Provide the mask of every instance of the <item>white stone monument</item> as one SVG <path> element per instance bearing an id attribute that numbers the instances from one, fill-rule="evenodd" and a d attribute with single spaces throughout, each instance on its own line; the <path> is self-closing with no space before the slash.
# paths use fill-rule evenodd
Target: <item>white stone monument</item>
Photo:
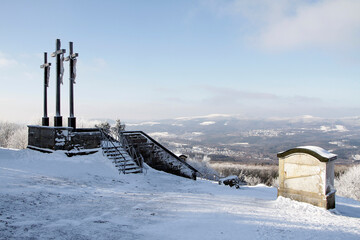
<path id="1" fill-rule="evenodd" d="M 314 205 L 328 209 L 335 208 L 335 194 L 336 190 L 334 188 L 334 160 L 336 160 L 337 156 L 319 147 L 311 146 L 304 146 L 291 149 L 277 154 L 279 161 L 279 182 L 278 195 L 302 202 L 306 202 Z"/>

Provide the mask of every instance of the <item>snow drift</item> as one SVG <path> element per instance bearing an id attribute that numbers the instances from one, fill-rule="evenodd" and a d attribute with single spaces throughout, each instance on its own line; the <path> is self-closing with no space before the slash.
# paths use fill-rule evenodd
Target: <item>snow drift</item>
<path id="1" fill-rule="evenodd" d="M 145 174 L 119 175 L 111 163 L 99 153 L 93 155 L 68 158 L 61 152 L 44 154 L 29 150 L 18 150 L 0 149 L 0 239 L 155 239 L 273 239 L 277 238 L 304 239 L 360 239 L 360 202 L 338 196 L 336 210 L 330 211 L 276 196 L 276 189 L 262 185 L 235 189 L 212 182 L 203 180 L 195 181 L 171 175 L 151 169 Z"/>

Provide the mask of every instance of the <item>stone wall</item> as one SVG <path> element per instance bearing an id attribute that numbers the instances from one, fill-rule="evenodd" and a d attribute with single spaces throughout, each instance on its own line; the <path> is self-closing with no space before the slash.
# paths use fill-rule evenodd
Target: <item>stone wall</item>
<path id="1" fill-rule="evenodd" d="M 28 145 L 31 147 L 42 148 L 54 150 L 65 150 L 67 151 L 75 149 L 77 150 L 99 148 L 101 141 L 101 136 L 100 132 L 96 129 L 76 129 L 75 131 L 70 127 L 48 127 L 44 126 L 28 125 Z"/>
<path id="2" fill-rule="evenodd" d="M 138 131 L 128 132 L 124 132 L 124 135 L 127 140 L 135 149 L 138 153 L 142 155 L 146 164 L 155 169 L 179 176 L 180 176 L 196 180 L 196 176 L 197 170 L 195 169 L 183 160 L 178 157 L 152 138 L 143 132 Z"/>
<path id="3" fill-rule="evenodd" d="M 84 149 L 88 149 L 99 148 L 101 143 L 101 132 L 96 129 L 76 129 L 73 133 L 72 131 L 71 140 L 72 148 Z"/>

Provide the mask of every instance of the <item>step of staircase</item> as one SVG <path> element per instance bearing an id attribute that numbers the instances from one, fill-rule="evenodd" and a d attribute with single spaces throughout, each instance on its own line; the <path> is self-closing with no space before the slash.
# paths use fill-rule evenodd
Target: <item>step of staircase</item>
<path id="1" fill-rule="evenodd" d="M 135 173 L 141 173 L 142 169 L 138 166 L 130 156 L 126 150 L 122 147 L 120 143 L 116 142 L 113 144 L 116 146 L 104 147 L 103 148 L 103 152 L 108 159 L 111 160 L 118 169 L 120 173 L 126 173 L 124 174 Z"/>
<path id="2" fill-rule="evenodd" d="M 118 167 L 122 169 L 125 168 L 125 170 L 132 168 L 138 168 L 139 166 L 134 163 L 117 163 L 116 162 L 115 167 Z"/>
<path id="3" fill-rule="evenodd" d="M 142 172 L 140 168 L 136 168 L 138 169 L 127 170 L 125 173 L 125 174 L 136 173 L 141 173 Z"/>
<path id="4" fill-rule="evenodd" d="M 120 156 L 110 156 L 110 157 L 108 156 L 109 159 L 113 161 L 133 161 L 133 159 L 129 156 L 124 157 Z"/>
<path id="5" fill-rule="evenodd" d="M 120 154 L 118 153 L 112 153 L 108 154 L 110 153 L 105 153 L 106 156 L 112 158 L 110 157 L 115 157 L 120 156 L 121 157 L 122 156 L 126 158 L 127 156 L 128 158 L 128 153 L 126 152 L 120 152 Z"/>

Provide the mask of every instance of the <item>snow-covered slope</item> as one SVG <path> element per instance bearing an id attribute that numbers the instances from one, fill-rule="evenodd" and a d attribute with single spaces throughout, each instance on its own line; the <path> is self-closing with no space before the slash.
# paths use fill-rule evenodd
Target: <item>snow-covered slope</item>
<path id="1" fill-rule="evenodd" d="M 147 174 L 119 175 L 111 163 L 99 153 L 93 155 L 68 158 L 62 153 L 44 154 L 28 150 L 19 151 L 0 148 L 0 239 L 179 239 L 339 239 L 360 239 L 360 203 L 350 199 L 338 197 L 336 210 L 329 211 L 306 204 L 276 197 L 276 189 L 263 186 L 249 187 L 234 189 L 204 180 L 195 181 L 148 169 Z"/>

